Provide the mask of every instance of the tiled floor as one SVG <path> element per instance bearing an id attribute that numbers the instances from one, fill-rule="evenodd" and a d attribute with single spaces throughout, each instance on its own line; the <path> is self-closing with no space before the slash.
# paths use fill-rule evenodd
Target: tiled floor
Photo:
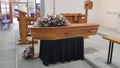
<path id="1" fill-rule="evenodd" d="M 14 25 L 11 25 L 10 29 L 4 29 L 6 30 L 0 29 L 0 68 L 15 68 L 15 63 L 16 61 L 15 62 L 16 56 L 16 55 L 15 51 L 16 53 L 15 48 L 15 29 L 11 27 L 15 25 L 16 24 L 12 24 Z"/>
<path id="2" fill-rule="evenodd" d="M 102 38 L 104 35 L 113 36 L 111 37 L 119 38 L 120 40 L 120 33 L 116 32 L 116 30 L 114 29 L 104 27 L 100 27 L 98 31 L 98 34 L 94 36 L 90 37 L 90 38 L 85 40 L 85 49 L 88 48 L 95 48 L 91 50 L 88 51 L 90 51 L 94 50 L 94 52 L 87 54 L 85 54 L 85 56 L 86 62 L 87 62 L 91 65 L 96 68 L 120 68 L 120 61 L 117 61 L 120 59 L 119 56 L 120 58 L 119 50 L 120 52 L 120 48 L 119 44 L 114 44 L 113 55 L 112 64 L 107 64 L 108 49 L 109 45 L 109 41 L 106 40 Z"/>
<path id="3" fill-rule="evenodd" d="M 82 61 L 81 60 L 75 61 L 64 63 L 59 63 L 48 66 L 45 66 L 43 65 L 41 60 L 40 59 L 28 60 L 24 60 L 22 57 L 22 53 L 24 49 L 28 46 L 30 45 L 17 45 L 18 35 L 19 37 L 18 32 L 19 32 L 18 29 L 18 23 L 15 23 L 11 25 L 10 29 L 6 30 L 0 30 L 0 68 L 17 68 L 15 67 L 20 68 L 120 68 L 120 61 L 118 61 L 118 60 L 120 56 L 119 52 L 120 50 L 120 46 L 117 45 L 119 44 L 115 44 L 114 49 L 113 60 L 112 64 L 108 65 L 106 63 L 107 59 L 108 45 L 108 41 L 103 39 L 102 36 L 107 35 L 115 37 L 120 38 L 120 33 L 117 32 L 113 29 L 100 26 L 99 31 L 98 29 L 98 34 L 90 37 L 89 39 L 85 39 L 85 59 L 86 60 Z M 38 53 L 39 49 L 38 50 L 39 46 L 38 45 L 34 48 L 36 48 L 36 53 Z M 14 22 L 16 22 L 15 20 Z"/>

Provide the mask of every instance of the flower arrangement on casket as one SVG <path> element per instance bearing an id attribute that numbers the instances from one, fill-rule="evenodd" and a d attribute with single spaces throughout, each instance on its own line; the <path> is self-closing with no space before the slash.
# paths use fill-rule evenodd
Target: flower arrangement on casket
<path id="1" fill-rule="evenodd" d="M 47 15 L 42 18 L 37 18 L 37 25 L 41 27 L 45 27 L 58 26 L 66 26 L 70 24 L 70 22 L 65 18 L 61 15 L 57 15 L 53 14 L 55 15 Z"/>

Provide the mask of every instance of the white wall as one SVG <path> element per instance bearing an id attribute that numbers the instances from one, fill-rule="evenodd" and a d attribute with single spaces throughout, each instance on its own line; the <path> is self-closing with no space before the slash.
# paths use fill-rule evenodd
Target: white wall
<path id="1" fill-rule="evenodd" d="M 56 13 L 80 13 L 80 12 L 84 13 L 84 1 L 82 0 L 73 0 L 75 1 L 71 0 L 55 0 L 56 2 L 55 6 L 56 4 Z"/>
<path id="2" fill-rule="evenodd" d="M 120 3 L 119 5 L 120 1 L 120 0 L 97 0 L 98 2 L 97 6 L 100 8 L 96 9 L 97 11 L 96 10 L 97 14 L 97 20 L 101 25 L 113 28 L 116 28 L 117 26 L 118 20 L 117 15 L 108 13 L 109 12 L 120 12 Z"/>
<path id="3" fill-rule="evenodd" d="M 118 20 L 117 15 L 107 13 L 110 12 L 120 12 L 120 0 L 92 0 L 93 2 L 93 9 L 91 10 L 89 10 L 88 18 L 88 22 L 99 23 L 101 25 L 113 28 L 117 28 L 117 24 Z M 84 15 L 84 1 L 86 0 L 54 0 L 57 2 L 55 3 L 56 7 L 55 8 L 56 14 L 63 13 L 83 13 Z M 52 14 L 53 12 L 53 0 L 45 0 L 45 14 Z"/>
<path id="4" fill-rule="evenodd" d="M 98 17 L 97 19 L 98 15 L 97 14 L 98 5 L 97 7 L 98 4 L 98 0 L 90 0 L 93 1 L 93 9 L 91 10 L 89 10 L 88 15 L 88 22 L 93 23 L 98 23 L 99 25 L 98 19 L 97 21 Z"/>
<path id="5" fill-rule="evenodd" d="M 53 0 L 45 0 L 45 15 L 48 14 L 52 14 L 53 12 Z"/>
<path id="6" fill-rule="evenodd" d="M 84 14 L 85 13 L 84 10 L 85 12 L 84 7 L 84 0 L 55 0 L 55 10 L 56 14 L 65 13 L 83 13 Z M 94 3 L 92 4 L 94 5 L 93 8 L 92 10 L 89 10 L 88 22 L 90 22 L 97 23 L 96 18 L 96 13 L 95 9 L 98 7 L 94 6 L 96 5 L 96 0 L 93 0 Z M 45 0 L 45 14 L 52 14 L 53 12 L 53 0 Z"/>
<path id="7" fill-rule="evenodd" d="M 40 8 L 41 17 L 44 17 L 45 13 L 45 0 L 40 0 L 40 4 L 41 3 L 40 5 L 41 9 Z"/>

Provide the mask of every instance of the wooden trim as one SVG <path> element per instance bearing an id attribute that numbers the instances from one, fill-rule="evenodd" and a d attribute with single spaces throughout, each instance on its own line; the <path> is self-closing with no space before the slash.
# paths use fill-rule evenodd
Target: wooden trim
<path id="1" fill-rule="evenodd" d="M 96 24 L 71 24 L 67 26 L 55 27 L 35 27 L 31 26 L 31 28 L 29 25 L 29 28 L 31 31 L 32 38 L 34 39 L 49 40 L 64 39 L 65 38 L 80 37 L 81 36 L 85 38 L 88 38 L 88 36 L 93 35 L 95 35 L 97 32 L 98 26 L 100 25 Z"/>
<path id="2" fill-rule="evenodd" d="M 115 38 L 108 36 L 103 36 L 104 39 L 114 42 L 118 44 L 120 44 L 120 39 Z"/>
<path id="3" fill-rule="evenodd" d="M 10 19 L 11 23 L 13 23 L 13 19 L 12 8 L 12 4 L 11 0 L 9 0 L 9 8 L 10 12 L 9 16 L 10 14 Z"/>

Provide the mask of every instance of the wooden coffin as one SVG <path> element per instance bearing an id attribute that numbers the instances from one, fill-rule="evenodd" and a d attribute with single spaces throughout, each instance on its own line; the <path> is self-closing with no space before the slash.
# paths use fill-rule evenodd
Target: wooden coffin
<path id="1" fill-rule="evenodd" d="M 83 36 L 85 38 L 91 35 L 95 35 L 97 32 L 98 26 L 100 25 L 96 24 L 70 24 L 69 26 L 65 26 L 55 27 L 34 27 L 32 26 L 28 28 L 31 30 L 31 33 L 33 39 L 50 40 L 62 39 L 67 38 L 78 37 Z"/>

